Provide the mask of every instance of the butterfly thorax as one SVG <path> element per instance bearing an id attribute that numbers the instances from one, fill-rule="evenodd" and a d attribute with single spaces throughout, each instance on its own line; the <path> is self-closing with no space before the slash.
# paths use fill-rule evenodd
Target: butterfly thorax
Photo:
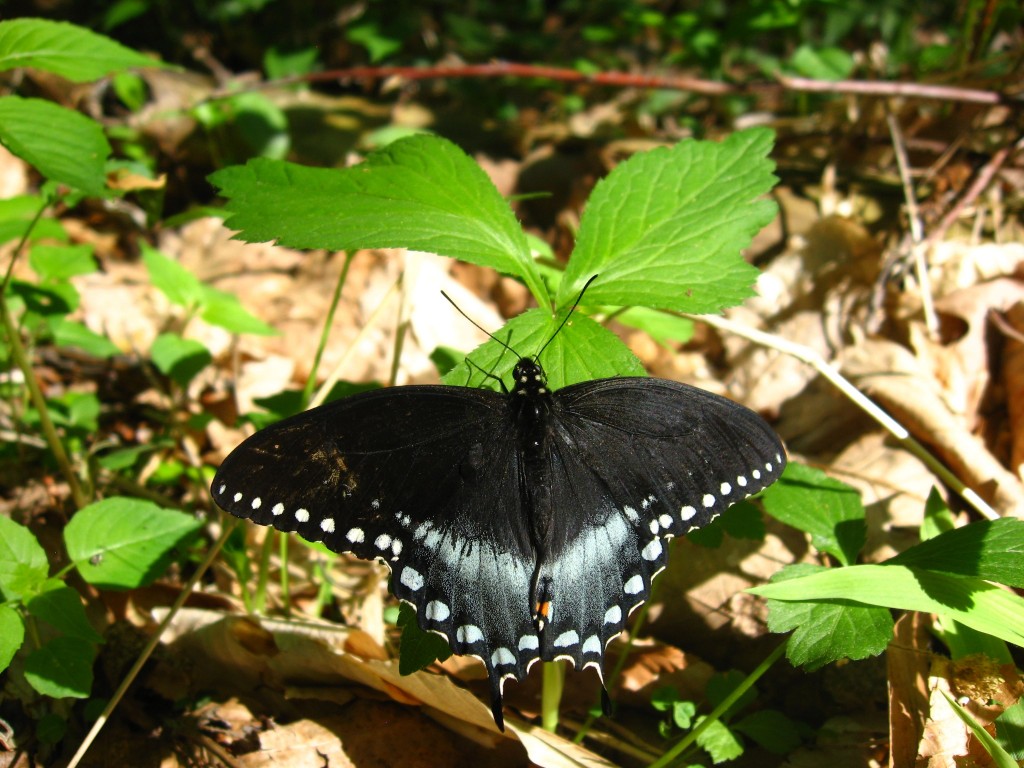
<path id="1" fill-rule="evenodd" d="M 542 632 L 549 613 L 552 588 L 549 558 L 555 523 L 551 493 L 552 473 L 550 445 L 554 430 L 553 399 L 541 366 L 532 359 L 522 357 L 514 368 L 514 387 L 508 397 L 517 427 L 517 456 L 520 467 L 521 497 L 525 503 L 531 541 L 536 559 L 531 588 L 531 610 L 538 632 Z"/>

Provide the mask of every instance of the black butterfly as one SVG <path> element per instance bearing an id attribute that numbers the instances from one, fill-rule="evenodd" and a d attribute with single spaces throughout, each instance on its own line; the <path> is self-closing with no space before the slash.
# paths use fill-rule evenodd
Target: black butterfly
<path id="1" fill-rule="evenodd" d="M 787 460 L 779 438 L 757 414 L 727 399 L 677 382 L 652 378 L 610 378 L 579 383 L 551 392 L 537 360 L 521 357 L 514 369 L 514 389 L 507 393 L 455 386 L 404 386 L 362 393 L 283 420 L 251 436 L 225 459 L 212 484 L 213 499 L 226 511 L 363 558 L 383 560 L 391 569 L 393 594 L 417 607 L 419 627 L 444 635 L 455 653 L 479 657 L 489 672 L 493 718 L 503 731 L 502 692 L 506 679 L 523 680 L 533 662 L 563 659 L 601 672 L 606 645 L 623 630 L 629 613 L 647 600 L 653 577 L 667 565 L 667 539 L 706 525 L 733 504 L 777 480 Z"/>

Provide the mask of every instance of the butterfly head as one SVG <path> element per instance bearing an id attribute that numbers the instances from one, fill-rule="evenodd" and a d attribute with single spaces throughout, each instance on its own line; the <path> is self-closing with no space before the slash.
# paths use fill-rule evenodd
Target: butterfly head
<path id="1" fill-rule="evenodd" d="M 533 397 L 549 395 L 550 391 L 547 385 L 545 373 L 539 363 L 533 359 L 524 357 L 519 359 L 513 370 L 513 396 Z"/>

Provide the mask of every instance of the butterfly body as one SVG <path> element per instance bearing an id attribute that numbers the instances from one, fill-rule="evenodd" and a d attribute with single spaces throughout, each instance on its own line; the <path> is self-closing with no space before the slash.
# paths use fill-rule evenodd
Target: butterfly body
<path id="1" fill-rule="evenodd" d="M 495 721 L 502 726 L 501 692 L 506 679 L 522 680 L 535 661 L 563 659 L 601 672 L 606 644 L 620 633 L 630 612 L 646 600 L 653 578 L 668 562 L 667 539 L 704 525 L 732 504 L 773 482 L 784 468 L 784 451 L 776 435 L 759 416 L 732 401 L 677 382 L 647 378 L 615 378 L 584 382 L 551 392 L 538 362 L 522 357 L 514 368 L 513 389 L 506 393 L 447 386 L 406 386 L 364 393 L 288 418 L 253 435 L 226 458 L 212 484 L 213 499 L 229 513 L 324 543 L 332 550 L 384 561 L 392 569 L 391 591 L 416 607 L 420 627 L 444 635 L 455 653 L 477 656 L 487 666 Z"/>

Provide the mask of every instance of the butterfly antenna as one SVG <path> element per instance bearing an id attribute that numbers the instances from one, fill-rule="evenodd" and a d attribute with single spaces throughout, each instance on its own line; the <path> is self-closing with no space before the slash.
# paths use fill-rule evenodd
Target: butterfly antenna
<path id="1" fill-rule="evenodd" d="M 490 338 L 498 343 L 506 349 L 516 355 L 516 351 L 510 346 L 481 326 L 464 312 L 443 289 L 440 294 L 456 309 L 456 311 L 475 327 Z"/>
<path id="2" fill-rule="evenodd" d="M 584 294 L 590 285 L 599 275 L 593 274 L 587 281 L 581 290 L 576 300 L 555 331 L 548 340 L 534 356 L 534 361 L 539 361 L 540 355 L 553 340 L 567 323 L 569 319 L 582 300 Z"/>

